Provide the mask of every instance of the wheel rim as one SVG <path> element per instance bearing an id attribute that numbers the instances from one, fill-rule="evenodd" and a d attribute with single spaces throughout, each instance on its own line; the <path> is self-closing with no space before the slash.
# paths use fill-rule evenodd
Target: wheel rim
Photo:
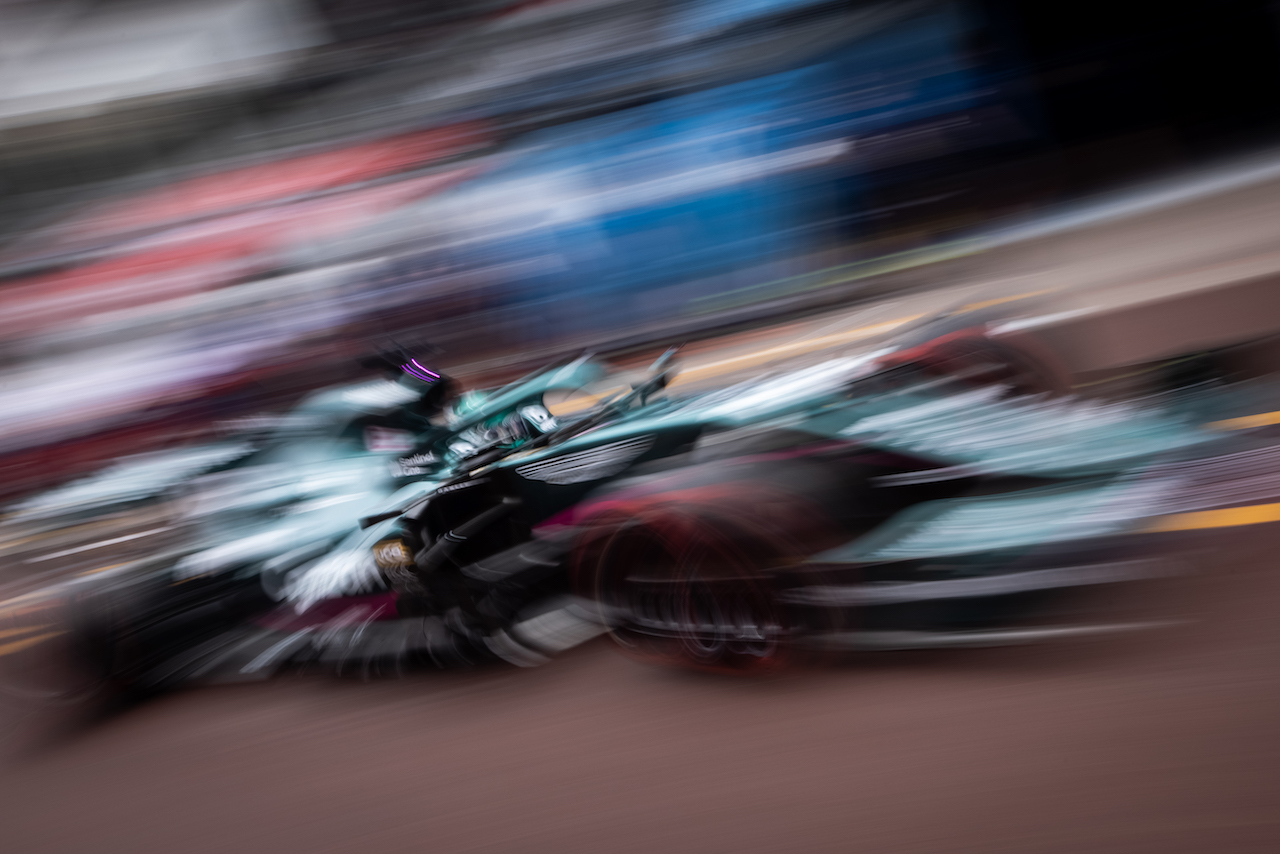
<path id="1" fill-rule="evenodd" d="M 600 560 L 612 569 L 601 574 L 597 600 L 608 604 L 618 620 L 613 637 L 625 648 L 640 655 L 705 669 L 738 671 L 773 666 L 781 661 L 786 631 L 766 575 L 726 548 L 722 538 L 701 536 L 697 542 L 672 543 L 672 537 L 647 525 L 634 527 L 612 537 Z"/>

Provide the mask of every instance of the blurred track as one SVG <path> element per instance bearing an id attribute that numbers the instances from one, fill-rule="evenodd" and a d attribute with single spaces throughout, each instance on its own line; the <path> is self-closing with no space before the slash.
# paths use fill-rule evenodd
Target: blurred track
<path id="1" fill-rule="evenodd" d="M 895 654 L 758 682 L 659 671 L 623 658 L 601 642 L 541 669 L 434 674 L 372 685 L 310 678 L 183 693 L 113 718 L 10 765 L 0 785 L 6 847 L 11 851 L 258 851 L 975 852 L 1266 852 L 1280 843 L 1280 819 L 1273 808 L 1277 781 L 1280 624 L 1274 617 L 1280 579 L 1272 569 L 1276 530 L 1260 526 L 1222 538 L 1208 574 L 1151 604 L 1195 618 L 1176 628 L 1085 645 L 944 654 Z"/>

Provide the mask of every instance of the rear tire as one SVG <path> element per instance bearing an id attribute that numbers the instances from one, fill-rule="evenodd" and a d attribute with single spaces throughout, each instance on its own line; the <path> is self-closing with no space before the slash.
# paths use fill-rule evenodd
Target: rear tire
<path id="1" fill-rule="evenodd" d="M 619 527 L 597 531 L 593 595 L 611 618 L 613 638 L 622 648 L 639 657 L 653 661 L 709 671 L 752 673 L 777 669 L 788 663 L 787 635 L 791 626 L 775 595 L 763 557 L 768 551 L 727 529 L 705 509 L 690 514 L 657 509 Z"/>
<path id="2" fill-rule="evenodd" d="M 573 569 L 577 592 L 596 601 L 615 641 L 630 654 L 650 661 L 706 671 L 759 674 L 780 669 L 797 661 L 796 638 L 826 628 L 807 625 L 778 594 L 787 567 L 845 538 L 817 503 L 771 481 L 761 470 L 757 477 L 739 479 L 740 471 L 713 465 L 711 469 L 694 471 L 657 494 L 603 496 L 587 509 L 587 531 L 574 554 Z"/>
<path id="3" fill-rule="evenodd" d="M 1001 307 L 963 311 L 935 318 L 903 333 L 896 340 L 896 350 L 881 361 L 884 368 L 900 368 L 928 379 L 950 378 L 967 386 L 1002 385 L 1013 395 L 1047 394 L 1052 396 L 1068 394 L 1072 391 L 1071 374 L 1053 348 L 1029 330 L 999 331 L 993 326 L 1010 317 Z"/>

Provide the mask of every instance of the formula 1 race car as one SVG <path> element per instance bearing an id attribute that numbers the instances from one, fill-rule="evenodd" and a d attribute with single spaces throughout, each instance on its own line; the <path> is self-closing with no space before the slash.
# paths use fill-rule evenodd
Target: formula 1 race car
<path id="1" fill-rule="evenodd" d="M 1210 428 L 1203 398 L 1172 396 L 1144 402 L 1092 402 L 1062 394 L 1063 378 L 1035 348 L 998 340 L 973 317 L 949 317 L 916 330 L 875 353 L 832 359 L 687 398 L 664 393 L 676 367 L 668 351 L 637 384 L 575 415 L 554 417 L 545 398 L 599 380 L 606 369 L 584 356 L 558 364 L 494 392 L 465 396 L 448 408 L 447 425 L 421 418 L 413 431 L 405 413 L 368 411 L 418 402 L 423 392 L 398 382 L 323 393 L 300 406 L 264 447 L 180 490 L 198 533 L 185 548 L 60 582 L 7 604 L 6 631 L 53 624 L 10 682 L 36 694 L 69 695 L 107 688 L 145 693 L 185 681 L 262 678 L 283 668 L 317 666 L 364 675 L 501 660 L 529 666 L 606 631 L 639 656 L 708 670 L 757 671 L 830 650 L 993 644 L 1098 631 L 1072 592 L 1139 581 L 1167 571 L 1151 554 L 1152 518 L 1189 508 L 1189 481 L 1252 450 Z M 429 390 L 439 375 L 410 358 L 400 367 Z M 27 513 L 58 504 L 47 496 L 24 506 Z"/>

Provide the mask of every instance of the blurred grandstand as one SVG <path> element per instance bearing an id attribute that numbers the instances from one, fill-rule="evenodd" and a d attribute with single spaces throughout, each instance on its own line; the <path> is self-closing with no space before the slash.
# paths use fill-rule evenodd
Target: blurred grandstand
<path id="1" fill-rule="evenodd" d="M 0 174 L 5 200 L 0 215 L 0 367 L 0 446 L 11 494 L 121 453 L 181 439 L 226 415 L 272 406 L 350 375 L 369 342 L 399 335 L 433 342 L 455 364 L 483 360 L 489 371 L 568 349 L 668 339 L 922 284 L 891 275 L 955 253 L 975 227 L 1114 181 L 1182 164 L 1266 137 L 1275 108 L 1215 113 L 1206 104 L 1239 75 L 1264 88 L 1280 86 L 1234 60 L 1230 36 L 1244 32 L 1277 55 L 1265 4 L 1227 4 L 1193 14 L 1151 8 L 1092 17 L 1087 33 L 1062 24 L 1088 8 L 1010 2 L 754 0 L 471 0 L 426 4 L 386 0 L 219 0 L 215 2 L 8 2 L 0 6 Z M 1190 81 L 1172 74 L 1168 55 L 1192 49 L 1220 62 Z"/>

